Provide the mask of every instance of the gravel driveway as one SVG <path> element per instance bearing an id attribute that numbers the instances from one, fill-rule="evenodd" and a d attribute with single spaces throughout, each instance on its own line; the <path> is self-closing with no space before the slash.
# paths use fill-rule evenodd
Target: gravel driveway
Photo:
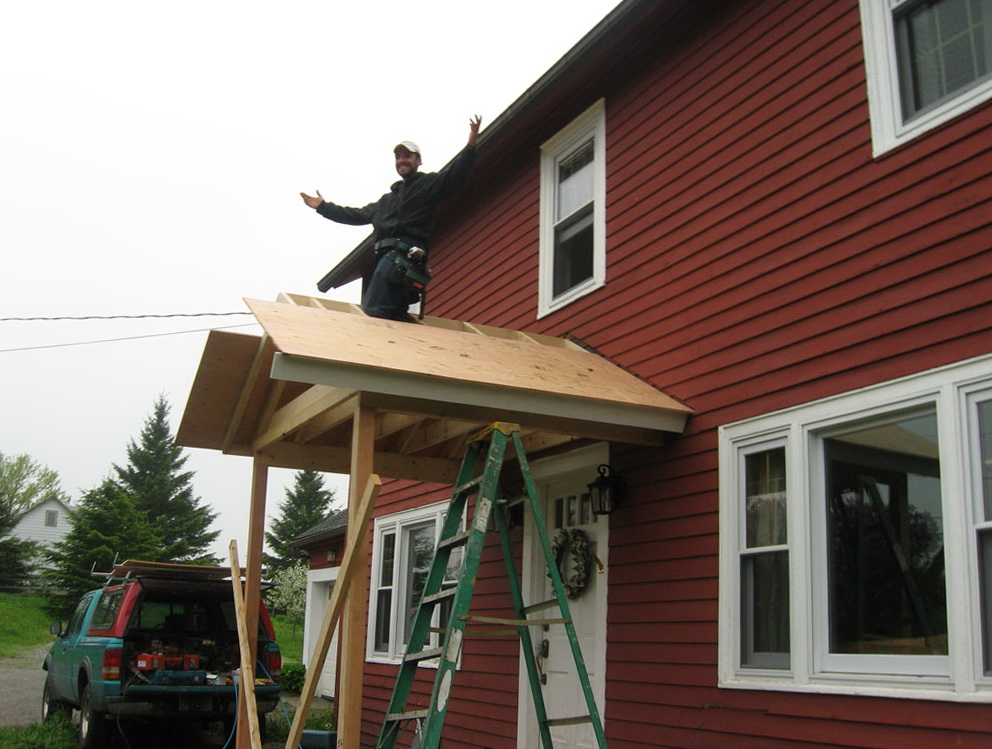
<path id="1" fill-rule="evenodd" d="M 0 659 L 0 693 L 3 697 L 0 701 L 0 727 L 25 725 L 41 721 L 41 702 L 46 673 L 41 668 L 49 647 L 47 645 L 37 650 L 17 657 Z"/>

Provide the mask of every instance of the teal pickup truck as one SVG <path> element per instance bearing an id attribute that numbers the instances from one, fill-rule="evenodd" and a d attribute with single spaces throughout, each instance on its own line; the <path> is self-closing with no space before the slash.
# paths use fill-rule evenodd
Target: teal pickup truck
<path id="1" fill-rule="evenodd" d="M 125 718 L 223 721 L 230 730 L 236 715 L 237 691 L 240 687 L 240 653 L 230 568 L 129 561 L 115 567 L 104 587 L 84 594 L 64 630 L 59 622 L 52 628 L 57 637 L 42 665 L 47 672 L 42 707 L 43 720 L 59 712 L 80 711 L 80 749 L 101 749 L 112 724 L 125 729 Z M 259 609 L 257 657 L 254 689 L 259 716 L 277 707 L 280 692 L 281 654 L 263 602 Z"/>

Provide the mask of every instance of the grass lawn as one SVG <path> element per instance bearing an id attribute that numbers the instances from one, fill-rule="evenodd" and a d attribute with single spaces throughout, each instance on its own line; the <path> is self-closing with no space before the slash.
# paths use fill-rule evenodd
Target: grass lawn
<path id="1" fill-rule="evenodd" d="M 54 618 L 42 610 L 45 599 L 41 597 L 8 593 L 0 593 L 0 657 L 9 657 L 52 643 L 53 637 L 49 632 L 49 627 Z"/>
<path id="2" fill-rule="evenodd" d="M 288 617 L 281 615 L 272 615 L 271 619 L 276 635 L 276 640 L 279 645 L 284 661 L 295 662 L 302 662 L 303 630 L 303 623 L 295 624 Z"/>

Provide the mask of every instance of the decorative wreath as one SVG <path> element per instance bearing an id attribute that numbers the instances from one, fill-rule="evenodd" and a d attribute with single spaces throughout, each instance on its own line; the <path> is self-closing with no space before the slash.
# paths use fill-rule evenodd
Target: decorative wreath
<path id="1" fill-rule="evenodd" d="M 576 599 L 581 596 L 587 585 L 592 562 L 592 558 L 588 536 L 580 529 L 561 529 L 553 538 L 551 549 L 561 576 L 565 592 L 568 598 Z"/>

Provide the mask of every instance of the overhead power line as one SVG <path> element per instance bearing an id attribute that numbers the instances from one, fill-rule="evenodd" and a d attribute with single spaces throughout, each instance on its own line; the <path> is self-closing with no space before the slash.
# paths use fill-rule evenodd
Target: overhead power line
<path id="1" fill-rule="evenodd" d="M 218 312 L 182 313 L 123 315 L 96 315 L 74 316 L 38 317 L 10 317 L 0 318 L 0 322 L 16 321 L 20 322 L 35 321 L 72 321 L 95 320 L 138 319 L 151 319 L 230 316 L 241 315 L 252 315 L 251 311 L 238 311 L 236 312 Z"/>
<path id="2" fill-rule="evenodd" d="M 0 349 L 0 354 L 6 353 L 58 348 L 137 340 L 194 333 L 206 332 L 210 331 L 252 326 L 256 323 L 246 323 L 246 324 L 226 326 L 213 328 L 205 328 L 134 336 L 64 343 L 22 347 L 6 349 Z"/>

